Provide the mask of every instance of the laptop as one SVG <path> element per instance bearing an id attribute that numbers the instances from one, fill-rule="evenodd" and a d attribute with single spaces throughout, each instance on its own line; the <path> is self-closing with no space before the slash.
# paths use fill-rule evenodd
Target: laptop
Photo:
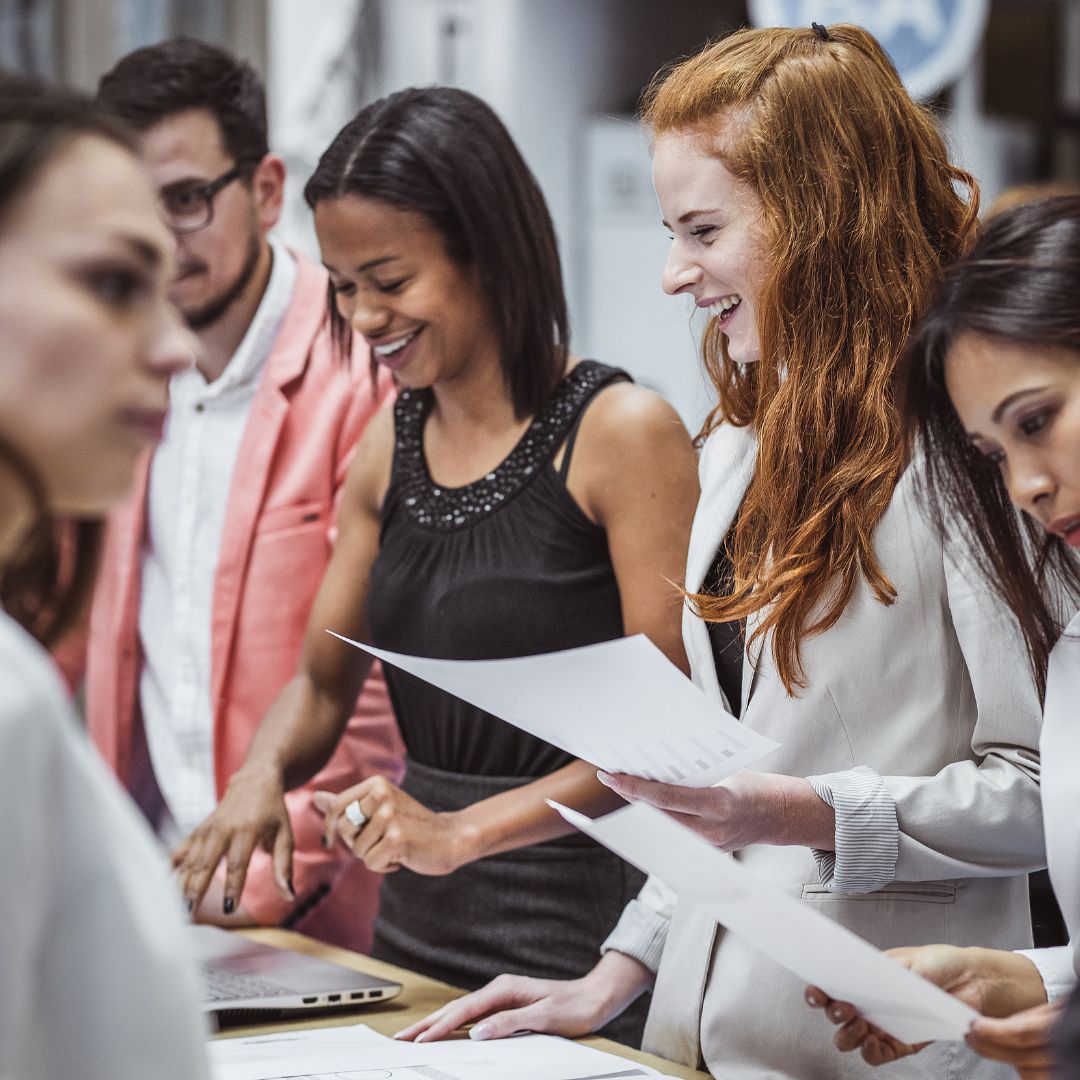
<path id="1" fill-rule="evenodd" d="M 315 957 L 253 941 L 245 936 L 215 926 L 191 925 L 187 930 L 201 970 L 204 1011 L 224 1014 L 223 1020 L 236 1013 L 268 1020 L 305 1011 L 348 1008 L 395 997 L 402 989 L 401 984 L 361 973 Z"/>

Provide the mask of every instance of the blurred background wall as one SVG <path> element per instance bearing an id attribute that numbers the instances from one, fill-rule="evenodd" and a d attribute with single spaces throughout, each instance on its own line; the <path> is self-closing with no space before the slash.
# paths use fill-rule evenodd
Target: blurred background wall
<path id="1" fill-rule="evenodd" d="M 643 87 L 661 65 L 752 19 L 804 23 L 855 20 L 882 35 L 900 64 L 909 48 L 932 49 L 934 36 L 964 38 L 948 76 L 923 90 L 939 112 L 957 156 L 983 183 L 985 204 L 1013 185 L 1049 180 L 1080 181 L 1080 0 L 518 0 L 0 0 L 0 66 L 32 72 L 89 89 L 117 57 L 134 48 L 180 32 L 220 43 L 249 59 L 268 81 L 273 144 L 290 168 L 290 203 L 281 231 L 289 242 L 317 255 L 300 189 L 323 147 L 360 105 L 404 85 L 437 83 L 465 86 L 488 100 L 511 129 L 546 193 L 562 244 L 576 351 L 622 365 L 670 398 L 693 429 L 703 418 L 709 397 L 696 359 L 695 324 L 688 300 L 662 296 L 659 276 L 667 244 L 651 188 L 647 145 L 632 117 Z"/>

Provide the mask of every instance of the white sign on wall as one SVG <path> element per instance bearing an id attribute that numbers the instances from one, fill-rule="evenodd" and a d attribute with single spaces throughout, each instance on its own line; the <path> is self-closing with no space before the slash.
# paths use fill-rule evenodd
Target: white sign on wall
<path id="1" fill-rule="evenodd" d="M 824 25 L 847 22 L 861 25 L 877 38 L 893 61 L 910 92 L 916 97 L 929 97 L 957 79 L 972 63 L 982 39 L 989 13 L 989 0 L 747 0 L 751 22 L 757 26 L 808 26 L 815 21 Z"/>

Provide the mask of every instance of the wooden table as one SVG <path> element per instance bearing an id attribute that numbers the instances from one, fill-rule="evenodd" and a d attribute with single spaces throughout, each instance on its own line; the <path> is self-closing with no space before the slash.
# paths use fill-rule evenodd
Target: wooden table
<path id="1" fill-rule="evenodd" d="M 363 1022 L 379 1033 L 390 1036 L 462 994 L 461 990 L 438 981 L 350 951 L 334 947 L 293 932 L 279 929 L 258 929 L 241 931 L 256 940 L 316 956 L 368 974 L 400 982 L 403 986 L 402 994 L 383 1003 L 365 1005 L 362 1009 L 344 1011 L 338 1018 L 323 1014 L 312 1020 L 273 1023 L 273 1029 L 306 1028 Z M 687 1080 L 709 1080 L 708 1074 L 638 1051 L 606 1039 L 592 1036 L 579 1040 L 585 1044 L 652 1067 L 665 1074 Z M 267 1024 L 259 1027 L 230 1027 L 223 1033 L 225 1037 L 251 1034 L 268 1030 Z"/>

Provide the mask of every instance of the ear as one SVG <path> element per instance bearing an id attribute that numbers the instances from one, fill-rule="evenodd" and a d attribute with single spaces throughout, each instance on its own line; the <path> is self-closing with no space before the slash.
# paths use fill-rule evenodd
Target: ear
<path id="1" fill-rule="evenodd" d="M 275 154 L 266 154 L 257 165 L 252 175 L 252 188 L 254 195 L 257 219 L 262 232 L 266 233 L 276 225 L 282 212 L 286 170 L 284 160 Z"/>

